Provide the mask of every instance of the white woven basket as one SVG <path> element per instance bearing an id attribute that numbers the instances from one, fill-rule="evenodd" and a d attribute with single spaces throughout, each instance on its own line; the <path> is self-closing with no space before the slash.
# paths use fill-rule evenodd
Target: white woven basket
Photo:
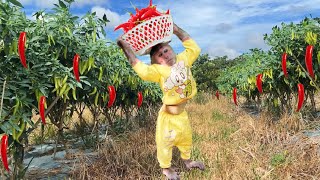
<path id="1" fill-rule="evenodd" d="M 157 16 L 150 19 L 136 26 L 123 35 L 122 38 L 124 40 L 128 43 L 136 55 L 144 55 L 149 53 L 151 49 L 151 47 L 159 43 L 163 43 L 171 41 L 172 36 L 173 32 L 173 21 L 171 15 L 160 15 L 162 16 Z"/>

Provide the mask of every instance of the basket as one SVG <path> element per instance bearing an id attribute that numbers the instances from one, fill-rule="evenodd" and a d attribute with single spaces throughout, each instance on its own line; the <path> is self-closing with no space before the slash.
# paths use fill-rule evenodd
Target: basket
<path id="1" fill-rule="evenodd" d="M 162 16 L 157 16 L 150 19 L 144 22 L 139 24 L 130 30 L 122 36 L 122 39 L 126 41 L 134 52 L 137 55 L 142 56 L 140 55 L 145 55 L 149 53 L 151 49 L 151 47 L 159 43 L 163 43 L 171 41 L 172 36 L 173 32 L 173 21 L 171 15 L 160 15 Z"/>

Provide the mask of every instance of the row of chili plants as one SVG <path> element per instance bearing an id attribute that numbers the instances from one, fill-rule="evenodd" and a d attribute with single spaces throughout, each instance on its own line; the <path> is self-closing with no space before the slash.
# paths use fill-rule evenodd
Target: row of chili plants
<path id="1" fill-rule="evenodd" d="M 112 42 L 106 39 L 105 25 L 109 22 L 105 15 L 101 18 L 97 17 L 95 12 L 86 14 L 81 18 L 70 13 L 71 1 L 59 1 L 51 11 L 46 12 L 41 10 L 33 14 L 34 19 L 28 19 L 21 9 L 21 5 L 17 0 L 0 2 L 0 89 L 3 90 L 0 113 L 0 127 L 3 141 L 1 147 L 2 161 L 6 170 L 5 175 L 18 179 L 23 177 L 26 169 L 23 165 L 24 148 L 28 143 L 28 137 L 38 126 L 41 121 L 32 122 L 32 110 L 36 110 L 40 114 L 43 125 L 51 123 L 58 127 L 59 137 L 63 137 L 64 121 L 67 115 L 67 108 L 77 112 L 77 107 L 84 104 L 96 115 L 101 112 L 109 120 L 105 121 L 113 124 L 116 108 L 131 112 L 133 108 L 144 107 L 139 110 L 145 112 L 160 99 L 160 89 L 152 84 L 141 81 L 134 72 L 120 49 Z M 94 116 L 95 121 L 98 121 L 98 116 Z"/>
<path id="2" fill-rule="evenodd" d="M 281 27 L 277 26 L 273 27 L 270 35 L 264 34 L 264 40 L 271 48 L 266 51 L 259 49 L 251 49 L 249 53 L 243 54 L 235 59 L 236 65 L 225 69 L 218 79 L 218 83 L 219 91 L 226 94 L 233 99 L 234 103 L 238 105 L 238 95 L 246 97 L 247 101 L 253 101 L 259 104 L 262 98 L 262 103 L 268 110 L 276 113 L 279 115 L 287 112 L 291 113 L 299 111 L 303 109 L 303 113 L 311 113 L 316 111 L 315 102 L 315 94 L 319 89 L 319 82 L 317 77 L 320 77 L 319 66 L 320 59 L 319 46 L 317 39 L 317 35 L 320 31 L 319 26 L 319 18 L 306 18 L 296 24 L 292 23 L 286 24 L 281 22 Z M 310 104 L 305 103 L 309 100 Z"/>

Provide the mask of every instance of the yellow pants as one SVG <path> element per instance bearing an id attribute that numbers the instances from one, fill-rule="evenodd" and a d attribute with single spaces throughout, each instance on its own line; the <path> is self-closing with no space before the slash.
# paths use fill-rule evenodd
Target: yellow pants
<path id="1" fill-rule="evenodd" d="M 166 112 L 161 108 L 157 120 L 156 133 L 157 155 L 158 160 L 161 168 L 167 168 L 171 167 L 172 151 L 173 146 L 175 146 L 179 149 L 180 153 L 182 159 L 190 159 L 192 142 L 192 132 L 187 112 L 185 111 L 177 115 L 173 115 Z"/>

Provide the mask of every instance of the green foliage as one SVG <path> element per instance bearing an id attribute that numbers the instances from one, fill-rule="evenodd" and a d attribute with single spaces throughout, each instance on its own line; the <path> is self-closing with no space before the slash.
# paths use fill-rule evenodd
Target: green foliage
<path id="1" fill-rule="evenodd" d="M 208 96 L 207 98 L 207 93 L 202 92 L 198 92 L 193 99 L 194 102 L 198 104 L 203 104 L 201 105 L 208 103 L 209 101 Z"/>
<path id="2" fill-rule="evenodd" d="M 280 27 L 276 26 L 272 28 L 272 33 L 264 36 L 264 39 L 271 49 L 267 51 L 263 51 L 259 49 L 251 49 L 249 53 L 243 54 L 234 60 L 234 64 L 223 71 L 217 79 L 217 84 L 220 91 L 231 97 L 232 91 L 235 86 L 238 89 L 237 94 L 246 97 L 248 101 L 262 98 L 262 104 L 268 108 L 271 112 L 293 112 L 293 107 L 295 102 L 293 99 L 297 97 L 297 84 L 300 83 L 304 84 L 306 94 L 310 94 L 309 98 L 314 101 L 312 94 L 313 94 L 316 89 L 319 89 L 319 83 L 318 78 L 320 75 L 318 68 L 320 59 L 317 56 L 319 49 L 319 43 L 316 34 L 320 34 L 319 23 L 319 19 L 316 18 L 312 19 L 305 18 L 304 20 L 297 24 L 292 23 L 288 24 L 282 23 Z M 308 44 L 314 44 L 313 59 L 313 66 L 316 78 L 311 80 L 311 78 L 306 70 L 305 59 L 305 51 Z M 288 77 L 286 79 L 282 70 L 281 59 L 283 52 L 288 53 L 287 64 Z M 263 74 L 263 93 L 261 96 L 256 87 L 256 77 L 259 73 Z"/>
<path id="3" fill-rule="evenodd" d="M 211 118 L 214 122 L 218 121 L 222 121 L 225 120 L 226 117 L 221 113 L 219 112 L 221 111 L 213 111 L 212 113 L 212 117 Z"/>
<path id="4" fill-rule="evenodd" d="M 41 95 L 46 96 L 47 108 L 52 104 L 53 108 L 47 112 L 46 122 L 50 124 L 48 116 L 53 124 L 60 128 L 64 118 L 72 114 L 72 106 L 82 103 L 95 110 L 103 110 L 107 114 L 112 112 L 111 110 L 119 107 L 126 108 L 136 107 L 138 90 L 143 92 L 145 104 L 156 104 L 161 98 L 160 88 L 151 83 L 144 82 L 135 74 L 120 48 L 114 43 L 105 38 L 106 34 L 104 28 L 109 21 L 105 15 L 101 18 L 97 17 L 95 12 L 87 13 L 81 18 L 70 13 L 69 9 L 73 0 L 60 0 L 51 11 L 47 12 L 40 10 L 34 13 L 35 20 L 29 20 L 21 9 L 22 5 L 16 0 L 0 1 L 0 90 L 6 82 L 3 105 L 0 121 L 0 134 L 5 133 L 14 139 L 16 143 L 27 143 L 28 136 L 38 123 L 31 122 L 32 110 L 38 111 L 38 102 Z M 17 45 L 20 32 L 26 32 L 26 46 L 25 51 L 28 68 L 24 68 L 20 62 Z M 105 108 L 109 98 L 108 86 L 113 84 L 117 93 L 116 102 L 112 108 Z M 80 56 L 79 70 L 80 74 L 80 82 L 77 82 L 73 74 L 73 58 L 76 53 Z M 12 141 L 10 141 L 9 147 L 12 148 Z M 98 89 L 93 94 L 94 88 Z"/>
<path id="5" fill-rule="evenodd" d="M 287 154 L 286 152 L 282 152 L 280 153 L 274 154 L 271 158 L 270 164 L 274 167 L 280 166 L 280 165 L 284 164 L 287 160 Z"/>
<path id="6" fill-rule="evenodd" d="M 200 55 L 193 65 L 192 69 L 193 75 L 196 80 L 197 84 L 197 87 L 199 91 L 211 91 L 218 88 L 217 87 L 216 81 L 222 71 L 229 65 L 230 61 L 228 61 L 226 56 L 222 57 L 218 57 L 214 59 L 211 59 L 208 54 L 203 54 L 205 55 Z"/>

